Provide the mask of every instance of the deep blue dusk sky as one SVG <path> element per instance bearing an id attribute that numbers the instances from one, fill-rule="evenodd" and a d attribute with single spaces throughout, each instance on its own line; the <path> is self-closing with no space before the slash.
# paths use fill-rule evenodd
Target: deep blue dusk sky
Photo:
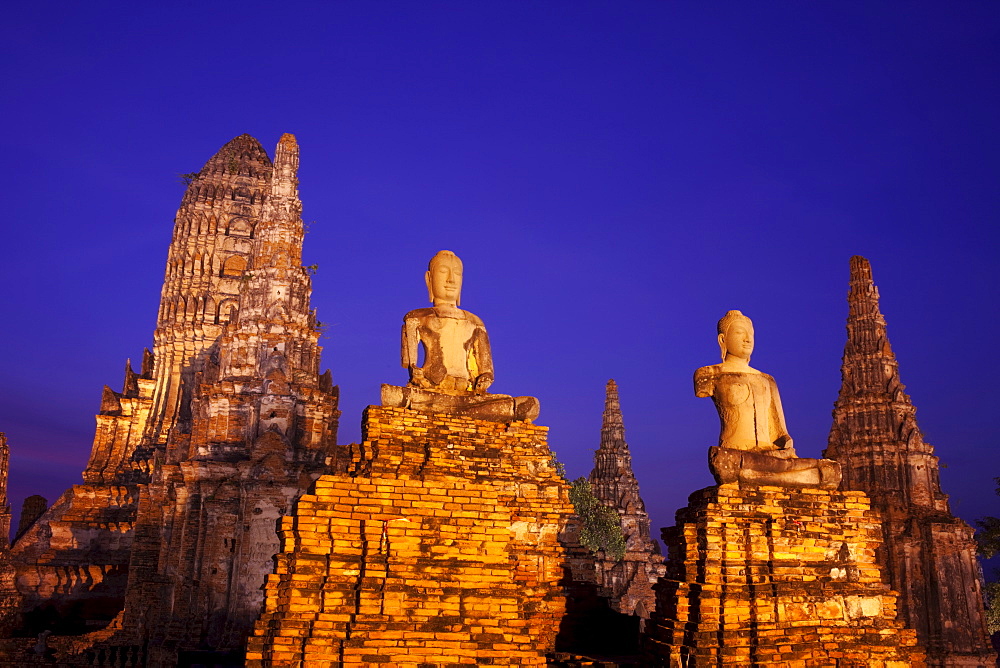
<path id="1" fill-rule="evenodd" d="M 188 3 L 22 2 L 7 8 L 0 29 L 5 207 L 0 382 L 0 425 L 11 444 L 10 492 L 15 509 L 32 492 L 54 499 L 79 477 L 88 456 L 103 383 L 120 391 L 124 361 L 151 344 L 172 219 L 184 190 L 176 174 L 196 171 L 226 140 L 248 131 L 272 151 L 282 132 L 296 133 L 302 148 L 301 190 L 307 222 L 305 264 L 317 263 L 313 303 L 329 327 L 323 358 L 342 390 L 341 443 L 358 439 L 361 408 L 377 401 L 380 382 L 404 383 L 397 352 L 401 316 L 427 301 L 421 274 L 434 251 L 451 248 L 466 262 L 463 306 L 481 316 L 490 330 L 497 373 L 494 391 L 539 396 L 552 447 L 574 477 L 590 472 L 608 377 L 619 382 L 629 442 L 654 527 L 667 526 L 689 493 L 712 482 L 704 459 L 719 430 L 712 403 L 692 396 L 691 373 L 717 360 L 714 323 L 728 309 L 739 308 L 755 320 L 758 343 L 753 365 L 776 376 L 799 455 L 819 456 L 840 382 L 849 256 L 859 253 L 871 259 L 893 345 L 922 428 L 946 466 L 941 477 L 957 514 L 968 520 L 1000 512 L 992 478 L 1000 475 L 998 449 L 997 220 L 1000 207 L 1000 3 L 766 2 L 469 2 Z"/>

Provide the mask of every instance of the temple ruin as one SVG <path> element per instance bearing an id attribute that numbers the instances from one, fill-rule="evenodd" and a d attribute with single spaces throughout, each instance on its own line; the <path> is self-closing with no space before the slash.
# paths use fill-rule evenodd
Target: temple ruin
<path id="1" fill-rule="evenodd" d="M 879 292 L 873 281 L 870 263 L 861 256 L 851 257 L 847 340 L 843 357 L 841 390 L 833 412 L 833 424 L 824 455 L 840 462 L 843 470 L 842 489 L 864 491 L 881 517 L 884 543 L 878 555 L 887 582 L 899 595 L 900 616 L 910 628 L 916 629 L 931 666 L 995 666 L 996 658 L 986 628 L 980 567 L 977 560 L 973 529 L 950 512 L 947 496 L 941 491 L 938 460 L 931 445 L 925 442 L 915 419 L 916 411 L 900 380 L 898 364 L 887 337 L 886 322 L 879 308 Z"/>
<path id="2" fill-rule="evenodd" d="M 7 442 L 0 437 L 0 636 L 0 667 L 42 663 L 119 667 L 192 665 L 315 666 L 593 665 L 599 647 L 623 654 L 636 666 L 992 666 L 996 660 L 985 629 L 981 579 L 971 528 L 952 515 L 938 479 L 938 461 L 917 428 L 914 407 L 903 390 L 867 260 L 852 257 L 847 341 L 830 439 L 822 458 L 799 457 L 788 433 L 775 379 L 749 366 L 754 334 L 752 321 L 739 311 L 729 311 L 716 327 L 722 362 L 696 370 L 695 394 L 713 400 L 720 417 L 720 441 L 708 449 L 716 485 L 696 492 L 662 535 L 670 553 L 665 564 L 638 490 L 615 381 L 608 381 L 600 438 L 588 484 L 595 499 L 619 519 L 625 542 L 622 556 L 583 547 L 568 483 L 549 449 L 537 398 L 494 392 L 494 362 L 484 321 L 459 306 L 464 267 L 456 253 L 441 250 L 430 260 L 424 278 L 430 303 L 403 316 L 400 359 L 407 382 L 381 385 L 381 403 L 363 411 L 361 444 L 337 445 L 339 390 L 320 368 L 320 327 L 312 307 L 310 269 L 302 266 L 303 226 L 298 186 L 299 145 L 285 133 L 271 156 L 248 134 L 230 140 L 187 182 L 171 240 L 153 343 L 136 368 L 126 361 L 121 391 L 104 388 L 90 457 L 81 479 L 50 505 L 39 495 L 25 500 L 14 542 L 8 546 Z"/>

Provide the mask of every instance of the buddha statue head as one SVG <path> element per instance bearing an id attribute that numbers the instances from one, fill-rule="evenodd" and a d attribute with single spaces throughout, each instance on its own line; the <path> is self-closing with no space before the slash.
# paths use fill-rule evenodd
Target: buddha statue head
<path id="1" fill-rule="evenodd" d="M 462 283 L 463 266 L 462 261 L 450 250 L 440 250 L 430 261 L 425 277 L 430 301 L 436 306 L 442 306 L 449 305 L 455 307 L 459 306 Z"/>
<path id="2" fill-rule="evenodd" d="M 740 359 L 748 363 L 754 347 L 754 333 L 752 321 L 738 310 L 731 310 L 717 323 L 718 341 L 723 362 L 730 356 Z"/>

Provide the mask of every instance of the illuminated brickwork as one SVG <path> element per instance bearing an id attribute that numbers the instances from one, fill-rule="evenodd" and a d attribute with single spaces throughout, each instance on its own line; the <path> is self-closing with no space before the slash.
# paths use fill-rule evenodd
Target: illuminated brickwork
<path id="1" fill-rule="evenodd" d="M 884 583 L 874 555 L 882 540 L 879 520 L 864 493 L 770 487 L 741 490 L 735 483 L 695 492 L 688 506 L 677 513 L 677 525 L 662 532 L 669 551 L 667 575 L 657 583 L 657 608 L 647 627 L 647 651 L 652 665 L 679 666 L 741 666 L 760 665 L 792 667 L 834 666 L 899 667 L 925 665 L 923 650 L 917 647 L 916 634 L 896 619 L 896 596 Z"/>
<path id="2" fill-rule="evenodd" d="M 311 494 L 301 497 L 295 515 L 282 519 L 283 548 L 276 573 L 268 578 L 264 612 L 248 645 L 247 666 L 336 665 L 545 665 L 544 654 L 552 649 L 565 603 L 559 584 L 564 558 L 558 539 L 572 510 L 565 481 L 554 470 L 545 438 L 546 428 L 519 421 L 509 424 L 375 406 L 366 409 L 364 444 L 352 448 L 351 473 L 322 476 Z"/>

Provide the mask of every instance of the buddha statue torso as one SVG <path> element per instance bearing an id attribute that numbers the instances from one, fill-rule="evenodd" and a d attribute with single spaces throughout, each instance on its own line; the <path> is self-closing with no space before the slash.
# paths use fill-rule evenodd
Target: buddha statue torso
<path id="1" fill-rule="evenodd" d="M 760 372 L 744 372 L 724 371 L 721 364 L 699 368 L 695 374 L 695 394 L 699 397 L 711 396 L 719 414 L 721 425 L 719 443 L 721 447 L 758 452 L 786 450 L 785 444 L 789 439 L 783 416 L 777 385 L 770 375 Z M 781 453 L 794 456 L 794 452 Z"/>
<path id="2" fill-rule="evenodd" d="M 415 361 L 415 355 L 418 345 L 422 344 L 424 349 L 424 361 L 419 373 L 412 380 L 414 385 L 445 391 L 469 392 L 473 390 L 476 379 L 483 373 L 492 370 L 488 338 L 484 324 L 478 316 L 460 309 L 420 308 L 405 314 L 403 329 L 403 350 L 415 353 L 409 359 Z"/>

